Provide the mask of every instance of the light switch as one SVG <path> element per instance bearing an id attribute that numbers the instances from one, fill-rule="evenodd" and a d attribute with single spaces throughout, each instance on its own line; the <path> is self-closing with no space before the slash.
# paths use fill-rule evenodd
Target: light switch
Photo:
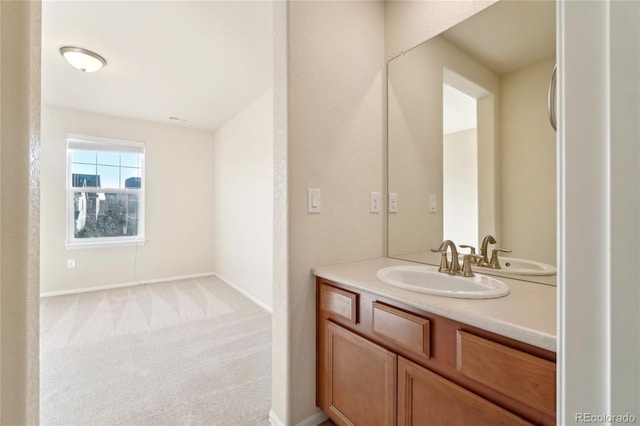
<path id="1" fill-rule="evenodd" d="M 379 213 L 380 211 L 380 203 L 381 193 L 379 192 L 370 192 L 370 212 L 373 213 Z"/>
<path id="2" fill-rule="evenodd" d="M 321 198 L 320 189 L 312 189 L 310 188 L 307 190 L 308 194 L 308 213 L 320 213 L 321 203 Z"/>
<path id="3" fill-rule="evenodd" d="M 389 193 L 389 198 L 388 202 L 389 210 L 390 213 L 397 213 L 398 209 L 398 204 L 397 193 Z"/>
<path id="4" fill-rule="evenodd" d="M 436 213 L 437 211 L 437 199 L 436 195 L 432 194 L 429 197 L 429 212 L 432 213 Z"/>

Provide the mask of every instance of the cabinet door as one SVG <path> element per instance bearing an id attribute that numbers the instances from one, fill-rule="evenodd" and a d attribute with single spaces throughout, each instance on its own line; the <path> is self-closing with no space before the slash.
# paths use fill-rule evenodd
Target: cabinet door
<path id="1" fill-rule="evenodd" d="M 368 426 L 383 425 L 394 425 L 396 414 L 396 380 L 397 356 L 391 352 L 329 321 L 323 320 L 325 338 L 321 349 L 322 365 L 319 377 L 321 391 L 324 396 L 321 407 L 339 424 Z"/>
<path id="2" fill-rule="evenodd" d="M 428 370 L 399 356 L 398 363 L 398 426 L 420 425 L 425 426 L 431 425 L 438 426 L 463 426 L 472 425 L 476 426 L 519 425 L 529 425 L 530 423 Z"/>

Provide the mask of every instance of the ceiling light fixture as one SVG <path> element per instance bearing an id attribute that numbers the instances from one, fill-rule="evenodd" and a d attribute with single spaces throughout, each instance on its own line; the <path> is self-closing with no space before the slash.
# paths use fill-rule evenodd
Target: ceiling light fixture
<path id="1" fill-rule="evenodd" d="M 101 56 L 94 52 L 82 48 L 69 46 L 60 48 L 60 52 L 70 65 L 83 72 L 95 72 L 107 64 L 106 60 Z"/>

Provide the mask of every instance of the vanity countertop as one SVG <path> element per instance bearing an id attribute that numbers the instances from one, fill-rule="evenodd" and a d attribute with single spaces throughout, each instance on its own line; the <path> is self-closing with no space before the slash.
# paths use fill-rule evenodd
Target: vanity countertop
<path id="1" fill-rule="evenodd" d="M 377 279 L 376 274 L 379 269 L 392 266 L 409 265 L 416 265 L 416 263 L 388 258 L 377 258 L 361 261 L 314 267 L 311 272 L 317 276 L 358 289 L 364 290 L 413 307 L 461 322 L 551 351 L 556 351 L 556 286 L 526 282 L 502 277 L 497 278 L 509 285 L 510 292 L 507 296 L 493 299 L 462 299 L 443 297 L 419 293 L 391 286 Z"/>

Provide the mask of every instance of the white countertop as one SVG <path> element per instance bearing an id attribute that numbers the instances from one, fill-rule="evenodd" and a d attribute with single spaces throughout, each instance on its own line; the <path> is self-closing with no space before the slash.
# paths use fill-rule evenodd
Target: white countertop
<path id="1" fill-rule="evenodd" d="M 361 261 L 314 267 L 311 271 L 314 275 L 391 299 L 434 314 L 439 315 L 545 349 L 556 352 L 556 287 L 501 277 L 499 279 L 509 286 L 510 292 L 507 296 L 493 299 L 462 299 L 443 297 L 419 293 L 391 286 L 377 279 L 376 274 L 379 269 L 392 266 L 405 265 L 416 265 L 412 262 L 388 258 L 377 258 Z"/>

